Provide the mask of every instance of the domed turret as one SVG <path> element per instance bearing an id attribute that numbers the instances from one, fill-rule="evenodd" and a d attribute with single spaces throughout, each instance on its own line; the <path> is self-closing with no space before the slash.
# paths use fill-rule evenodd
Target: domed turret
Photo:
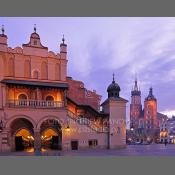
<path id="1" fill-rule="evenodd" d="M 149 90 L 149 93 L 145 100 L 156 100 L 156 99 L 153 94 L 153 91 L 152 86 Z"/>
<path id="2" fill-rule="evenodd" d="M 112 97 L 117 98 L 119 97 L 120 87 L 115 81 L 114 78 L 114 73 L 113 75 L 113 79 L 112 83 L 108 86 L 107 90 L 108 94 L 108 98 Z"/>

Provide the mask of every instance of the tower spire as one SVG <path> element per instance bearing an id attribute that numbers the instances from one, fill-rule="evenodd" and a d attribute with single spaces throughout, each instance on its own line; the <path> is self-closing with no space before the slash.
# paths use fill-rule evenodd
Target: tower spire
<path id="1" fill-rule="evenodd" d="M 36 33 L 36 24 L 34 24 L 34 33 Z"/>
<path id="2" fill-rule="evenodd" d="M 113 72 L 113 81 L 112 81 L 114 84 L 115 80 L 115 74 Z"/>
<path id="3" fill-rule="evenodd" d="M 62 41 L 64 45 L 65 40 L 64 35 L 63 33 L 63 36 Z"/>
<path id="4" fill-rule="evenodd" d="M 4 25 L 2 25 L 1 29 L 3 36 L 5 31 L 4 29 Z"/>

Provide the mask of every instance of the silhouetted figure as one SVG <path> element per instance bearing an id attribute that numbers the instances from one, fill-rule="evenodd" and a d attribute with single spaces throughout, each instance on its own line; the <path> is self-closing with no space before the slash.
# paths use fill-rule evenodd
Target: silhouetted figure
<path id="1" fill-rule="evenodd" d="M 165 146 L 167 145 L 167 141 L 164 142 Z"/>

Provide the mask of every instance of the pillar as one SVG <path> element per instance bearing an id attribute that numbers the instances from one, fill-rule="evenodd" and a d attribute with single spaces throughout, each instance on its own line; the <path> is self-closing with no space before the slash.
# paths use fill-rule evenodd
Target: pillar
<path id="1" fill-rule="evenodd" d="M 35 151 L 40 151 L 41 147 L 41 139 L 40 130 L 39 129 L 35 129 L 34 132 L 34 147 Z"/>

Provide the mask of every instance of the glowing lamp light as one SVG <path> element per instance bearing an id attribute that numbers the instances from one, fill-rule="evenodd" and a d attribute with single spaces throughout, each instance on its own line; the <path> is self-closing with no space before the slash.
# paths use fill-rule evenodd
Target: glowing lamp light
<path id="1" fill-rule="evenodd" d="M 70 129 L 69 125 L 67 125 L 66 130 L 68 133 L 70 130 Z"/>

